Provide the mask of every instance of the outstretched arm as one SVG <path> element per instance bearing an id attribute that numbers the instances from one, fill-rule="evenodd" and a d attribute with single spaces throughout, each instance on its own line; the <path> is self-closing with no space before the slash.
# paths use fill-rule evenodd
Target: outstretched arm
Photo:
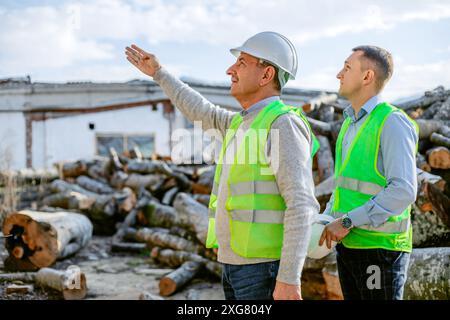
<path id="1" fill-rule="evenodd" d="M 200 121 L 203 130 L 215 129 L 219 130 L 222 137 L 224 136 L 227 128 L 228 128 L 235 113 L 215 105 L 206 99 L 200 94 L 181 81 L 170 74 L 160 63 L 155 55 L 147 52 L 135 45 L 126 48 L 126 52 L 127 60 L 142 72 L 147 75 L 152 77 L 160 86 L 172 102 L 183 114 L 187 118 L 192 122 L 196 121 Z"/>

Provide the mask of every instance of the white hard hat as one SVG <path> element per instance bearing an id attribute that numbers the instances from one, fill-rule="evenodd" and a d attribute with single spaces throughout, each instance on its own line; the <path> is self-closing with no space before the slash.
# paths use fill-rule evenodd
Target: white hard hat
<path id="1" fill-rule="evenodd" d="M 319 247 L 319 241 L 326 224 L 330 223 L 335 219 L 331 216 L 323 214 L 317 214 L 313 223 L 311 236 L 307 254 L 307 257 L 314 259 L 320 259 L 331 253 L 333 248 L 336 244 L 336 242 L 332 241 L 332 246 L 330 250 L 326 245 L 326 241 Z"/>
<path id="2" fill-rule="evenodd" d="M 298 57 L 294 45 L 284 36 L 278 33 L 266 31 L 267 32 L 262 32 L 255 35 L 246 40 L 242 46 L 235 48 L 229 50 L 234 56 L 239 57 L 240 52 L 243 52 L 266 61 L 272 64 L 278 68 L 278 79 L 282 88 L 289 79 L 295 79 L 298 65 Z"/>

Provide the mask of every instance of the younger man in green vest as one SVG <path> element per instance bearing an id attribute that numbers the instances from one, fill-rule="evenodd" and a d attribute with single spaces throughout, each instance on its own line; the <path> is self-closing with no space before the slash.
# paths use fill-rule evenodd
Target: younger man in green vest
<path id="1" fill-rule="evenodd" d="M 418 139 L 418 130 L 415 123 L 402 111 L 384 101 L 379 95 L 393 72 L 393 62 L 391 54 L 382 48 L 371 46 L 360 46 L 353 49 L 353 53 L 348 57 L 337 77 L 340 81 L 339 94 L 348 99 L 352 105 L 344 110 L 345 119 L 336 143 L 335 189 L 324 213 L 336 217 L 335 221 L 326 226 L 319 243 L 326 243 L 329 248 L 332 240 L 339 242 L 336 247 L 339 278 L 345 299 L 402 299 L 412 244 L 412 231 L 410 217 L 410 206 L 416 199 L 417 186 L 415 157 Z"/>
<path id="2" fill-rule="evenodd" d="M 191 121 L 201 121 L 203 130 L 217 129 L 224 139 L 216 171 L 209 209 L 209 225 L 206 246 L 218 248 L 218 261 L 224 264 L 222 280 L 226 299 L 301 299 L 300 277 L 311 233 L 312 218 L 320 209 L 315 198 L 311 167 L 311 156 L 314 139 L 306 119 L 299 110 L 285 105 L 280 99 L 280 91 L 289 79 L 294 79 L 297 68 L 297 56 L 294 46 L 286 37 L 274 32 L 262 32 L 250 38 L 241 46 L 230 51 L 238 60 L 226 70 L 231 79 L 231 94 L 240 104 L 244 110 L 240 112 L 232 112 L 214 105 L 162 68 L 155 56 L 135 46 L 126 49 L 127 59 L 140 70 L 154 79 L 158 83 L 175 106 Z"/>

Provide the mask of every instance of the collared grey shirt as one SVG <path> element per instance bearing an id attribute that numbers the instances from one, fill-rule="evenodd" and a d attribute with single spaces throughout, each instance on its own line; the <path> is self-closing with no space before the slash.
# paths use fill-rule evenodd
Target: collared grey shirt
<path id="1" fill-rule="evenodd" d="M 311 139 L 309 130 L 305 124 L 296 114 L 287 113 L 278 117 L 272 124 L 265 149 L 265 153 L 274 174 L 279 191 L 286 204 L 286 208 L 284 216 L 284 235 L 277 280 L 285 283 L 299 285 L 301 281 L 301 275 L 311 234 L 311 228 L 314 215 L 319 212 L 319 205 L 314 195 L 314 186 L 312 174 Z M 176 107 L 191 121 L 201 121 L 202 130 L 214 129 L 219 131 L 223 139 L 236 113 L 214 105 L 184 83 L 174 77 L 163 68 L 154 74 L 154 79 L 160 86 Z M 216 222 L 216 233 L 219 245 L 218 260 L 223 263 L 239 265 L 257 263 L 271 259 L 263 259 L 245 258 L 236 254 L 230 247 L 229 217 L 224 205 L 228 195 L 226 184 L 228 177 L 229 165 L 223 164 L 217 197 Z M 241 111 L 243 121 L 226 150 L 226 157 L 232 156 L 246 131 L 260 111 L 271 102 L 280 98 L 275 96 L 260 101 L 246 110 Z M 272 139 L 272 131 L 278 133 L 278 141 Z"/>
<path id="2" fill-rule="evenodd" d="M 380 147 L 377 162 L 377 167 L 380 173 L 386 177 L 387 181 L 387 186 L 380 192 L 363 205 L 349 212 L 348 215 L 355 226 L 370 224 L 375 227 L 377 227 L 386 222 L 389 217 L 400 214 L 416 199 L 417 187 L 415 150 L 418 137 L 414 126 L 404 114 L 400 112 L 394 112 L 389 115 L 384 125 L 380 138 Z M 347 107 L 344 111 L 344 116 L 352 119 L 351 123 L 342 141 L 342 163 L 345 159 L 349 148 L 361 126 L 377 105 L 383 102 L 383 99 L 377 95 L 367 101 L 362 107 L 358 115 L 355 115 L 354 110 L 351 106 Z M 326 206 L 324 213 L 330 215 L 334 200 L 334 192 Z"/>

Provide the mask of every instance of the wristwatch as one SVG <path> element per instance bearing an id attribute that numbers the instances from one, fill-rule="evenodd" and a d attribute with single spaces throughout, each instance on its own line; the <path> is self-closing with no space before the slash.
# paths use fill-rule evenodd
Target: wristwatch
<path id="1" fill-rule="evenodd" d="M 351 229 L 353 226 L 352 220 L 349 218 L 347 214 L 342 217 L 342 226 L 347 229 Z"/>

